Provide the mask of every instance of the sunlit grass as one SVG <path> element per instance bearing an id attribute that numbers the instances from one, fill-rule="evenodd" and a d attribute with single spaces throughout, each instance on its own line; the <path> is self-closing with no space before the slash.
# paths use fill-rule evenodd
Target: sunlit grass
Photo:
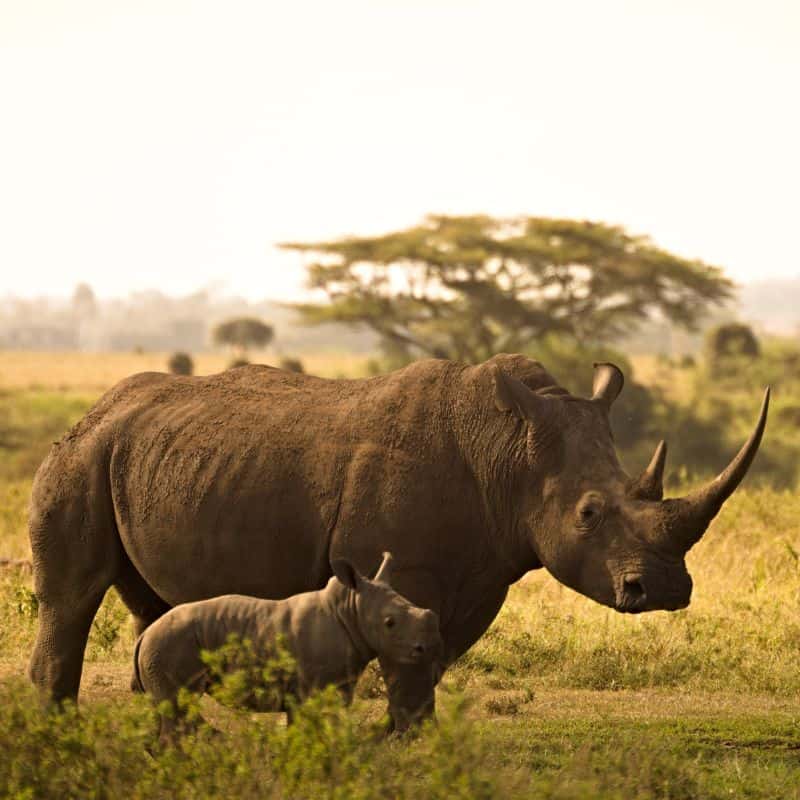
<path id="1" fill-rule="evenodd" d="M 113 352 L 109 353 L 0 351 L 0 390 L 19 389 L 53 390 L 99 394 L 126 376 L 145 371 L 166 371 L 170 353 L 139 353 Z M 335 351 L 305 354 L 299 357 L 306 372 L 324 377 L 359 377 L 366 374 L 368 357 Z M 195 374 L 204 375 L 221 372 L 230 365 L 233 355 L 226 353 L 192 353 Z M 279 365 L 281 356 L 273 351 L 257 351 L 247 356 L 252 363 Z"/>

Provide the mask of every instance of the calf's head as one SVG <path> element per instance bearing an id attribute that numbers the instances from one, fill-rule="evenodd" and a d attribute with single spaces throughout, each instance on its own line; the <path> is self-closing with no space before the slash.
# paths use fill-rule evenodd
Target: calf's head
<path id="1" fill-rule="evenodd" d="M 433 611 L 415 606 L 391 587 L 390 582 L 391 577 L 392 555 L 385 551 L 380 567 L 372 579 L 365 578 L 347 559 L 336 559 L 332 561 L 332 568 L 337 579 L 355 594 L 355 605 L 359 629 L 367 644 L 379 655 L 387 657 L 396 662 L 412 664 L 431 661 L 440 655 L 443 645 L 440 632 L 438 615 Z"/>
<path id="2" fill-rule="evenodd" d="M 675 610 L 689 605 L 692 583 L 684 561 L 685 553 L 699 540 L 723 504 L 744 477 L 758 449 L 766 423 L 769 395 L 767 389 L 755 430 L 729 465 L 710 483 L 684 497 L 664 500 L 662 483 L 667 445 L 661 441 L 644 473 L 633 479 L 625 473 L 617 460 L 608 417 L 610 408 L 623 386 L 622 372 L 612 364 L 596 364 L 592 399 L 576 398 L 555 387 L 535 391 L 497 367 L 493 370 L 496 408 L 507 415 L 507 423 L 517 426 L 518 457 L 521 468 L 513 469 L 512 505 L 517 528 L 533 548 L 539 561 L 561 582 L 599 602 L 622 612 L 635 613 L 657 609 Z"/>

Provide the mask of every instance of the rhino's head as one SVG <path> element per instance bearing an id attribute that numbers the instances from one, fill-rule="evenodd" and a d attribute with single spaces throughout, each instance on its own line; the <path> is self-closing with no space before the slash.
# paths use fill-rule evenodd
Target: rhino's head
<path id="1" fill-rule="evenodd" d="M 610 408 L 623 386 L 623 373 L 613 364 L 596 364 L 592 399 L 576 398 L 553 386 L 534 391 L 498 367 L 494 367 L 495 404 L 500 411 L 516 417 L 515 424 L 523 423 L 527 432 L 522 460 L 526 467 L 517 471 L 516 502 L 518 523 L 540 562 L 561 582 L 603 604 L 628 613 L 662 609 L 675 610 L 688 606 L 693 585 L 684 561 L 686 552 L 700 539 L 719 510 L 744 477 L 758 449 L 766 422 L 769 394 L 767 389 L 756 427 L 744 446 L 721 474 L 705 486 L 684 497 L 664 500 L 662 483 L 667 449 L 662 440 L 644 472 L 634 479 L 625 473 L 617 460 L 608 417 Z"/>
<path id="2" fill-rule="evenodd" d="M 360 631 L 367 644 L 379 655 L 399 663 L 415 664 L 431 661 L 441 655 L 443 644 L 441 637 L 438 615 L 433 611 L 415 606 L 391 587 L 390 583 L 392 563 L 392 555 L 385 551 L 380 567 L 372 579 L 365 578 L 345 559 L 335 559 L 331 565 L 338 580 L 355 593 L 357 622 Z"/>

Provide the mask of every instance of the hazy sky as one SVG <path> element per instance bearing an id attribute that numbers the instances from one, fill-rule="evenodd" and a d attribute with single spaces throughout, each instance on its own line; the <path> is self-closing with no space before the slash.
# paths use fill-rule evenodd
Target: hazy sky
<path id="1" fill-rule="evenodd" d="M 612 0 L 577 2 L 424 1 L 200 2 L 124 0 L 0 0 L 0 294 L 68 293 L 82 279 L 106 296 L 152 286 L 178 294 L 221 280 L 229 290 L 253 296 L 297 297 L 304 278 L 299 264 L 272 249 L 275 242 L 384 231 L 416 222 L 427 212 L 561 215 L 619 222 L 680 254 L 719 264 L 741 281 L 800 274 L 796 242 L 800 212 L 800 2 L 767 0 Z"/>

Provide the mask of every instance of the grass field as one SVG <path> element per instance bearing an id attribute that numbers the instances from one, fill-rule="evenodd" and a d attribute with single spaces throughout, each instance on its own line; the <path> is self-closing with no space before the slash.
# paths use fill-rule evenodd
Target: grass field
<path id="1" fill-rule="evenodd" d="M 681 612 L 620 616 L 564 588 L 543 572 L 532 573 L 513 588 L 503 611 L 482 640 L 447 673 L 439 691 L 440 722 L 413 739 L 384 741 L 371 733 L 384 708 L 377 671 L 365 674 L 355 707 L 345 712 L 326 696 L 311 704 L 291 730 L 269 715 L 254 716 L 223 709 L 204 699 L 204 712 L 225 734 L 218 740 L 201 733 L 181 750 L 152 757 L 144 750 L 153 729 L 148 702 L 128 693 L 132 629 L 118 597 L 110 592 L 93 626 L 87 653 L 80 714 L 42 715 L 22 677 L 36 627 L 36 603 L 25 567 L 0 568 L 0 795 L 18 798 L 71 797 L 366 797 L 675 798 L 800 798 L 800 501 L 793 491 L 739 490 L 687 561 L 696 585 L 691 607 Z M 154 356 L 33 356 L 0 354 L 0 557 L 27 559 L 26 508 L 32 473 L 51 442 L 81 415 L 101 390 L 126 371 L 161 368 Z M 321 373 L 348 372 L 345 359 Z M 199 361 L 198 372 L 216 367 Z"/>
<path id="2" fill-rule="evenodd" d="M 21 390 L 100 393 L 128 375 L 146 371 L 166 371 L 170 353 L 113 353 L 0 351 L 0 390 Z M 301 360 L 307 372 L 325 377 L 349 376 L 355 378 L 366 373 L 367 357 L 336 352 L 304 354 Z M 192 354 L 195 374 L 203 375 L 221 372 L 232 362 L 232 355 L 217 353 Z M 278 365 L 281 356 L 269 351 L 251 353 L 248 359 L 255 363 Z"/>

